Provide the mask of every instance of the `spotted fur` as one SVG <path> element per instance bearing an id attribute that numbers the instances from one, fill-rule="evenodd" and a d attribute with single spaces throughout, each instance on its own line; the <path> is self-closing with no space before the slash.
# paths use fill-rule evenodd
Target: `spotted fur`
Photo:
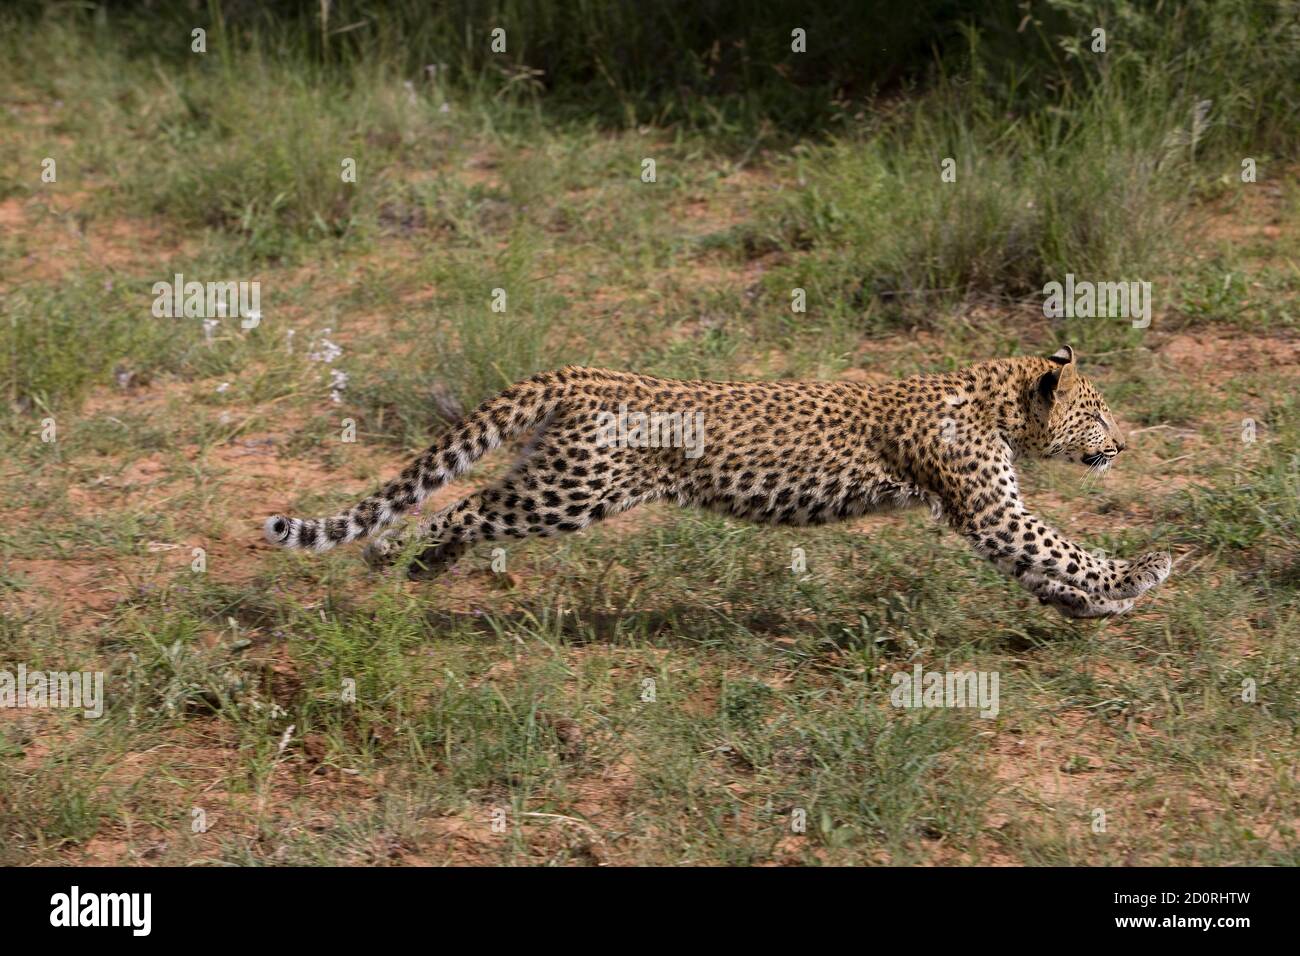
<path id="1" fill-rule="evenodd" d="M 1045 602 L 1074 617 L 1119 614 L 1170 573 L 1170 555 L 1152 551 L 1130 562 L 1093 555 L 1032 514 L 1020 496 L 1014 462 L 1021 457 L 1066 459 L 1104 472 L 1126 443 L 1100 393 L 1078 371 L 1073 351 L 1068 346 L 1049 358 L 1022 357 L 989 361 L 948 373 L 920 375 L 884 384 L 841 382 L 731 382 L 677 381 L 618 371 L 571 367 L 534 376 L 482 404 L 378 491 L 337 516 L 315 519 L 271 516 L 264 527 L 268 540 L 281 546 L 319 550 L 377 534 L 502 442 L 531 436 L 524 455 L 504 479 L 439 511 L 413 532 L 424 544 L 409 573 L 422 578 L 447 568 L 474 542 L 544 536 L 574 531 L 645 502 L 663 499 L 769 524 L 814 525 L 897 507 L 927 504 L 982 555 Z M 640 447 L 608 441 L 600 416 L 621 407 L 633 411 L 703 415 L 702 443 L 693 456 L 681 447 Z M 403 537 L 387 532 L 370 543 L 366 560 L 379 566 L 403 551 Z"/>

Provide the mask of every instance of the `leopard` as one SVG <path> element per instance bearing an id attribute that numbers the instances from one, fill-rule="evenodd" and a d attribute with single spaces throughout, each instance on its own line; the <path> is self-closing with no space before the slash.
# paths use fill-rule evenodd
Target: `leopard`
<path id="1" fill-rule="evenodd" d="M 279 547 L 320 552 L 363 538 L 370 539 L 363 558 L 374 569 L 403 564 L 410 579 L 427 580 L 447 571 L 474 543 L 545 537 L 574 532 L 648 502 L 665 501 L 767 525 L 813 526 L 912 507 L 927 507 L 980 557 L 1067 618 L 1105 618 L 1130 611 L 1136 599 L 1165 580 L 1173 567 L 1169 552 L 1151 551 L 1126 561 L 1079 545 L 1031 511 L 1020 492 L 1018 460 L 1066 460 L 1103 475 L 1127 447 L 1125 436 L 1095 385 L 1080 372 L 1076 352 L 1068 344 L 1049 356 L 1023 355 L 885 381 L 707 381 L 666 379 L 631 372 L 572 366 L 537 374 L 488 399 L 446 431 L 389 482 L 342 513 L 316 519 L 273 515 L 264 522 L 265 539 Z M 487 453 L 513 440 L 523 451 L 501 479 L 405 527 L 391 527 Z"/>

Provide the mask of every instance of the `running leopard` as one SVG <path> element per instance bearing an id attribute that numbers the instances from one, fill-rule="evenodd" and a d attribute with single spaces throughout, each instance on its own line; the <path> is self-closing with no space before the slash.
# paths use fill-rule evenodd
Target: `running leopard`
<path id="1" fill-rule="evenodd" d="M 619 371 L 572 367 L 537 375 L 484 402 L 378 491 L 334 517 L 308 519 L 273 516 L 265 522 L 265 536 L 277 546 L 320 550 L 372 536 L 365 558 L 378 567 L 405 553 L 412 534 L 421 540 L 408 573 L 417 579 L 445 571 L 474 542 L 549 536 L 577 530 L 648 501 L 667 500 L 767 524 L 814 525 L 912 505 L 927 505 L 977 552 L 1044 602 L 1075 618 L 1120 614 L 1171 573 L 1170 554 L 1152 551 L 1131 560 L 1100 558 L 1032 514 L 1020 495 L 1015 464 L 1019 458 L 1063 459 L 1104 472 L 1127 445 L 1098 390 L 1079 371 L 1074 352 L 1068 345 L 1049 357 L 1018 357 L 988 361 L 947 373 L 919 375 L 888 383 L 675 381 Z M 438 511 L 413 530 L 378 534 L 504 441 L 528 438 L 522 457 L 502 480 Z M 624 427 L 629 416 L 641 424 L 673 421 L 677 441 L 646 441 L 643 429 Z"/>

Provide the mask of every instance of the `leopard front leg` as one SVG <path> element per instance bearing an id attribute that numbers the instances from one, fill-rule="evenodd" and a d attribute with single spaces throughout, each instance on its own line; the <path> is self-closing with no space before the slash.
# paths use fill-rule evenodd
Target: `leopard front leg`
<path id="1" fill-rule="evenodd" d="M 1137 595 L 1118 593 L 1126 588 L 1126 567 L 1113 559 L 1097 558 L 1027 511 L 1019 502 L 1015 501 L 992 507 L 961 522 L 957 527 L 977 553 L 989 560 L 1004 573 L 1026 584 L 1039 579 L 1049 579 L 1094 596 L 1105 598 L 1123 598 Z"/>
<path id="2" fill-rule="evenodd" d="M 972 486 L 950 494 L 944 503 L 950 522 L 970 543 L 975 551 L 1039 596 L 1069 612 L 1080 605 L 1078 594 L 1084 595 L 1099 614 L 1119 613 L 1114 610 L 1167 578 L 1171 564 L 1167 553 L 1152 552 L 1130 562 L 1096 557 L 1029 512 L 1020 499 L 1013 479 L 993 493 L 986 487 Z M 1050 582 L 1063 587 L 1046 588 Z"/>

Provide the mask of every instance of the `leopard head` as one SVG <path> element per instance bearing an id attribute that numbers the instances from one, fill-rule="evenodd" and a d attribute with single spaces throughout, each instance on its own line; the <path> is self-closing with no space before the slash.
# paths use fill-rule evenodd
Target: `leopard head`
<path id="1" fill-rule="evenodd" d="M 1051 366 L 1036 379 L 1032 401 L 1034 414 L 1041 437 L 1042 456 L 1075 462 L 1103 471 L 1126 446 L 1124 438 L 1105 401 L 1091 382 L 1079 373 L 1072 348 L 1065 346 L 1048 358 Z"/>

